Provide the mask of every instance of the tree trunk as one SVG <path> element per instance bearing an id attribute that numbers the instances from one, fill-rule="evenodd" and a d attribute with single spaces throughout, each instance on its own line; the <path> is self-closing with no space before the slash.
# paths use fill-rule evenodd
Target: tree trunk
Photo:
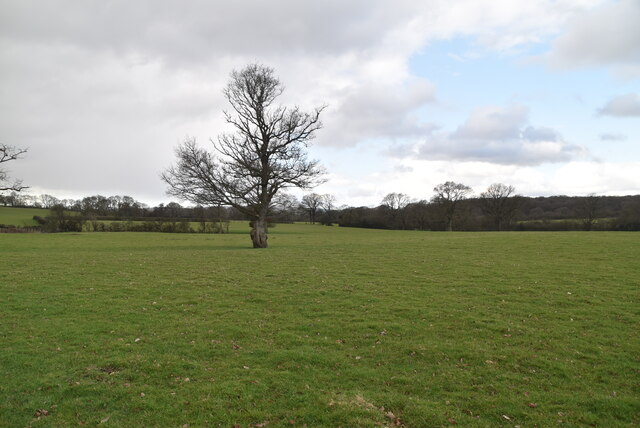
<path id="1" fill-rule="evenodd" d="M 267 223 L 266 219 L 255 219 L 253 223 L 252 229 L 250 233 L 254 248 L 267 248 L 268 244 L 267 243 Z"/>

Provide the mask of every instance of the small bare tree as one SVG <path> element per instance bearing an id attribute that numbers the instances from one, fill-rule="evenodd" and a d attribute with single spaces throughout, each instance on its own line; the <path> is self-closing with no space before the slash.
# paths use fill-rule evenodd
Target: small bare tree
<path id="1" fill-rule="evenodd" d="M 177 163 L 162 174 L 162 179 L 169 185 L 168 194 L 202 205 L 216 205 L 231 206 L 251 218 L 252 227 L 251 236 L 254 248 L 267 248 L 267 217 L 271 208 L 273 199 L 278 192 L 289 187 L 310 188 L 321 182 L 322 170 L 316 161 L 308 160 L 306 149 L 321 126 L 320 115 L 324 107 L 317 108 L 311 113 L 302 112 L 298 107 L 289 108 L 274 104 L 284 89 L 273 69 L 259 64 L 252 64 L 239 71 L 233 71 L 224 93 L 233 110 L 225 113 L 226 122 L 232 126 L 234 133 L 223 133 L 213 142 L 217 155 L 198 148 L 194 139 L 188 139 L 176 149 Z"/>
<path id="2" fill-rule="evenodd" d="M 323 202 L 323 196 L 319 194 L 315 193 L 311 193 L 303 196 L 301 202 L 301 207 L 307 212 L 309 216 L 309 220 L 311 224 L 315 224 L 316 218 L 318 211 L 321 207 Z"/>
<path id="3" fill-rule="evenodd" d="M 381 202 L 381 205 L 383 205 L 394 211 L 403 209 L 407 205 L 411 202 L 411 198 L 407 195 L 403 193 L 397 193 L 393 192 L 395 193 L 390 193 L 385 196 Z"/>
<path id="4" fill-rule="evenodd" d="M 591 193 L 582 199 L 579 209 L 583 224 L 584 230 L 588 231 L 592 230 L 594 224 L 595 224 L 598 217 L 601 206 L 601 198 L 596 195 L 595 193 Z"/>
<path id="5" fill-rule="evenodd" d="M 460 201 L 464 199 L 471 193 L 472 189 L 464 184 L 448 181 L 434 187 L 434 191 L 436 194 L 433 198 L 433 202 L 440 206 L 442 208 L 446 222 L 447 231 L 452 231 L 453 220 L 456 212 L 457 207 Z"/>
<path id="6" fill-rule="evenodd" d="M 322 201 L 321 205 L 324 210 L 324 214 L 322 222 L 326 225 L 332 225 L 334 221 L 335 213 L 334 214 L 337 199 L 334 195 L 328 194 L 324 194 L 322 197 Z"/>
<path id="7" fill-rule="evenodd" d="M 381 205 L 387 209 L 391 217 L 391 227 L 398 227 L 405 230 L 406 225 L 406 221 L 404 209 L 411 202 L 411 198 L 406 194 L 393 192 L 386 195 L 381 201 Z"/>
<path id="8" fill-rule="evenodd" d="M 15 160 L 20 159 L 27 151 L 26 149 L 22 149 L 4 144 L 0 145 L 0 165 Z M 10 191 L 19 192 L 29 187 L 23 186 L 21 180 L 14 180 L 12 184 L 8 180 L 8 172 L 4 169 L 0 167 L 0 192 L 5 191 Z"/>
<path id="9" fill-rule="evenodd" d="M 509 224 L 521 203 L 521 198 L 515 194 L 515 189 L 513 186 L 500 183 L 494 183 L 487 188 L 487 190 L 480 195 L 481 206 L 483 210 L 493 221 L 498 231 L 502 230 L 504 226 Z"/>

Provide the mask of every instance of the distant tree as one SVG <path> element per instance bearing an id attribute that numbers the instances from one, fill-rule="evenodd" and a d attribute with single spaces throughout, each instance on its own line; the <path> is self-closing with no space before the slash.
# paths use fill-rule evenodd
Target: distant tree
<path id="1" fill-rule="evenodd" d="M 408 204 L 404 209 L 406 213 L 407 223 L 411 229 L 426 230 L 430 227 L 430 219 L 433 206 L 425 200 L 421 200 L 419 201 Z"/>
<path id="2" fill-rule="evenodd" d="M 284 88 L 272 69 L 262 65 L 252 64 L 239 71 L 233 71 L 224 94 L 233 111 L 225 113 L 226 122 L 236 131 L 232 134 L 221 134 L 213 144 L 218 156 L 198 148 L 194 139 L 186 140 L 176 151 L 178 162 L 162 174 L 162 179 L 170 186 L 167 193 L 198 204 L 212 206 L 219 205 L 230 206 L 251 218 L 252 229 L 250 233 L 254 248 L 267 248 L 267 218 L 275 195 L 288 187 L 310 188 L 319 183 L 322 172 L 317 162 L 307 159 L 306 149 L 321 126 L 320 115 L 324 107 L 317 108 L 311 113 L 302 112 L 298 107 L 275 106 L 276 99 L 283 93 Z"/>
<path id="3" fill-rule="evenodd" d="M 174 202 L 170 202 L 166 205 L 165 210 L 165 215 L 171 218 L 177 218 L 181 217 L 183 209 L 181 205 L 178 203 Z"/>
<path id="4" fill-rule="evenodd" d="M 635 196 L 627 197 L 627 200 L 624 201 L 622 205 L 620 214 L 615 223 L 615 228 L 618 230 L 626 230 L 630 231 L 633 230 L 637 231 L 640 230 L 640 194 Z"/>
<path id="5" fill-rule="evenodd" d="M 279 193 L 274 197 L 273 204 L 273 212 L 276 218 L 276 221 L 287 222 L 294 222 L 298 214 L 298 208 L 300 205 L 300 201 L 295 196 L 288 193 Z"/>
<path id="6" fill-rule="evenodd" d="M 11 193 L 4 195 L 3 200 L 4 205 L 8 205 L 14 207 L 20 207 L 25 205 L 25 197 L 19 193 L 15 191 L 12 191 Z"/>
<path id="7" fill-rule="evenodd" d="M 453 221 L 459 202 L 466 198 L 472 191 L 470 187 L 460 183 L 456 183 L 452 181 L 448 181 L 434 187 L 435 196 L 433 198 L 433 202 L 441 208 L 445 219 L 447 231 L 453 231 Z"/>
<path id="8" fill-rule="evenodd" d="M 499 231 L 509 224 L 519 207 L 521 200 L 519 196 L 515 194 L 515 189 L 513 186 L 500 183 L 494 183 L 489 186 L 486 191 L 481 193 L 480 198 L 481 207 L 485 214 L 492 219 L 496 228 Z"/>
<path id="9" fill-rule="evenodd" d="M 321 206 L 323 208 L 324 212 L 323 216 L 322 223 L 326 225 L 332 225 L 335 220 L 335 211 L 336 199 L 334 195 L 327 194 L 322 195 Z"/>
<path id="10" fill-rule="evenodd" d="M 594 224 L 599 214 L 601 207 L 601 198 L 595 194 L 591 193 L 582 199 L 579 209 L 584 230 L 588 231 L 592 230 Z"/>
<path id="11" fill-rule="evenodd" d="M 381 200 L 381 205 L 385 206 L 392 210 L 400 210 L 410 203 L 411 200 L 409 196 L 403 193 L 389 193 Z"/>
<path id="12" fill-rule="evenodd" d="M 61 201 L 57 198 L 51 195 L 45 194 L 41 195 L 40 196 L 40 202 L 42 207 L 45 208 L 51 208 L 55 205 L 60 205 Z"/>
<path id="13" fill-rule="evenodd" d="M 14 180 L 13 182 L 9 182 L 8 172 L 2 167 L 2 164 L 19 159 L 27 152 L 27 149 L 23 149 L 1 143 L 0 148 L 0 192 L 8 191 L 19 192 L 29 187 L 23 186 L 21 180 Z"/>
<path id="14" fill-rule="evenodd" d="M 323 200 L 323 196 L 319 194 L 315 193 L 304 195 L 301 201 L 301 205 L 302 209 L 308 213 L 310 223 L 315 224 L 317 214 L 322 205 Z"/>
<path id="15" fill-rule="evenodd" d="M 66 211 L 65 207 L 61 205 L 54 205 L 50 210 L 50 214 L 46 218 L 42 229 L 47 232 L 81 232 L 83 229 L 84 219 L 81 215 L 72 214 Z"/>
<path id="16" fill-rule="evenodd" d="M 386 208 L 390 217 L 390 221 L 388 227 L 406 229 L 406 219 L 404 210 L 407 205 L 411 202 L 411 198 L 407 195 L 403 193 L 394 193 L 396 192 L 387 194 L 382 200 L 380 205 L 385 208 Z"/>

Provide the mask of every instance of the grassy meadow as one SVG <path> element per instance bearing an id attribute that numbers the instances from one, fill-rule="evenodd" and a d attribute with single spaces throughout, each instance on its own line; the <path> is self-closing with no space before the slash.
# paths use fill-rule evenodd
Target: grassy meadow
<path id="1" fill-rule="evenodd" d="M 38 208 L 27 208 L 5 207 L 0 207 L 0 224 L 11 225 L 20 227 L 25 226 L 33 226 L 37 225 L 37 221 L 33 220 L 33 216 L 39 216 L 44 217 L 48 216 L 50 212 L 48 209 Z"/>
<path id="2" fill-rule="evenodd" d="M 245 222 L 226 235 L 130 233 L 0 234 L 0 427 L 88 426 L 357 427 L 394 426 L 414 427 L 577 426 L 640 426 L 640 235 L 632 233 L 440 233 L 354 229 L 305 225 L 279 225 L 270 232 L 270 249 L 252 250 Z"/>

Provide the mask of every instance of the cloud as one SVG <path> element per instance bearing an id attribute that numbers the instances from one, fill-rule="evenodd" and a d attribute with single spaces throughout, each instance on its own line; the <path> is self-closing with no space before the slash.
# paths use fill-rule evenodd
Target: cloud
<path id="1" fill-rule="evenodd" d="M 548 64 L 557 69 L 571 69 L 583 67 L 610 66 L 618 73 L 632 78 L 640 76 L 640 9 L 640 2 L 636 0 L 620 0 L 606 3 L 599 7 L 584 12 L 569 21 L 567 29 L 554 41 L 551 50 L 545 57 Z"/>
<path id="2" fill-rule="evenodd" d="M 598 137 L 603 141 L 623 141 L 627 139 L 627 136 L 623 134 L 615 133 L 603 133 Z"/>
<path id="3" fill-rule="evenodd" d="M 453 140 L 503 140 L 517 138 L 520 133 L 520 127 L 526 123 L 528 114 L 528 109 L 524 106 L 515 105 L 509 108 L 489 107 L 481 108 L 474 110 L 464 124 L 459 127 L 451 136 Z"/>
<path id="4" fill-rule="evenodd" d="M 600 109 L 598 110 L 598 114 L 619 117 L 640 117 L 640 95 L 636 93 L 631 93 L 618 96 L 612 99 Z"/>
<path id="5" fill-rule="evenodd" d="M 413 147 L 413 154 L 421 159 L 438 160 L 476 161 L 508 165 L 538 165 L 546 163 L 566 162 L 586 155 L 588 151 L 583 147 L 565 142 L 556 130 L 546 127 L 534 127 L 528 124 L 528 107 L 520 105 L 513 105 L 508 107 L 484 107 L 474 110 L 463 124 L 452 133 L 441 133 L 435 132 L 423 142 Z"/>
<path id="6" fill-rule="evenodd" d="M 31 148 L 28 161 L 15 165 L 16 173 L 32 186 L 45 183 L 48 188 L 86 193 L 129 193 L 161 200 L 165 189 L 157 174 L 174 160 L 172 149 L 185 135 L 196 136 L 203 145 L 223 129 L 220 111 L 226 106 L 221 91 L 231 70 L 258 61 L 274 67 L 287 88 L 282 101 L 308 107 L 328 103 L 317 145 L 335 147 L 354 146 L 372 139 L 406 144 L 424 135 L 439 136 L 436 127 L 419 119 L 421 109 L 437 100 L 435 84 L 412 73 L 409 59 L 431 42 L 461 36 L 473 40 L 484 50 L 509 52 L 547 39 L 575 14 L 589 9 L 600 0 L 534 0 L 526 2 L 487 0 L 428 0 L 423 2 L 372 0 L 302 2 L 295 0 L 240 0 L 231 2 L 150 0 L 76 1 L 7 0 L 0 2 L 0 125 L 6 143 Z M 499 122 L 483 124 L 487 133 L 519 132 L 531 134 L 487 141 L 515 141 L 521 153 L 526 148 L 547 159 L 555 149 L 562 155 L 567 145 L 557 138 L 536 139 L 523 121 L 518 129 L 501 129 Z M 462 139 L 444 135 L 445 140 L 460 144 Z M 461 133 L 474 131 L 471 122 Z M 482 131 L 476 128 L 475 142 Z"/>
<path id="7" fill-rule="evenodd" d="M 401 139 L 423 135 L 431 130 L 430 126 L 420 121 L 415 112 L 427 103 L 433 102 L 435 97 L 433 84 L 424 79 L 412 79 L 403 85 L 378 85 L 373 82 L 360 85 L 347 92 L 343 98 L 337 101 L 338 105 L 330 109 L 324 121 L 326 127 L 319 143 L 325 145 L 343 146 L 352 145 L 367 139 Z"/>

